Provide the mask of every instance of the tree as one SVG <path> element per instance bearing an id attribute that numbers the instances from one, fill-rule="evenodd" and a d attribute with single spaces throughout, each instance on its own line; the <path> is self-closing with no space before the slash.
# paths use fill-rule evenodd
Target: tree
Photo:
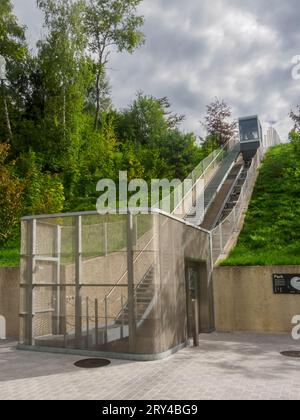
<path id="1" fill-rule="evenodd" d="M 37 142 L 34 146 L 35 151 L 43 154 L 45 158 L 45 164 L 44 169 L 54 172 L 63 172 L 66 189 L 66 194 L 69 191 L 78 167 L 81 145 L 81 132 L 84 125 L 86 116 L 83 111 L 85 106 L 87 91 L 92 81 L 92 75 L 90 71 L 90 63 L 85 56 L 87 42 L 84 30 L 83 19 L 83 1 L 61 0 L 37 0 L 38 7 L 43 11 L 47 33 L 46 38 L 38 42 L 38 54 L 32 74 L 33 85 L 31 98 L 35 101 L 29 105 L 33 111 L 34 126 L 40 136 L 40 140 L 36 135 Z M 32 144 L 29 138 L 28 143 Z"/>
<path id="2" fill-rule="evenodd" d="M 154 178 L 178 178 L 183 179 L 201 160 L 201 154 L 200 149 L 196 144 L 196 137 L 190 133 L 183 133 L 173 124 L 174 118 L 170 124 L 170 116 L 175 115 L 169 112 L 167 114 L 165 104 L 168 103 L 168 110 L 171 106 L 168 98 L 158 99 L 152 96 L 145 95 L 140 92 L 137 96 L 132 105 L 119 114 L 117 120 L 117 132 L 124 158 L 123 163 L 123 169 L 129 171 L 131 176 L 136 175 L 134 170 L 138 168 L 137 172 L 140 176 L 142 172 L 144 178 L 149 181 Z M 135 157 L 132 156 L 133 149 Z"/>
<path id="3" fill-rule="evenodd" d="M 2 99 L 0 109 L 0 114 L 4 116 L 5 124 L 1 117 L 0 137 L 10 141 L 12 140 L 12 132 L 11 115 L 15 115 L 15 109 L 11 110 L 14 105 L 18 105 L 17 91 L 15 91 L 14 86 L 10 86 L 15 80 L 16 74 L 27 53 L 27 48 L 25 40 L 25 27 L 19 25 L 16 17 L 13 12 L 13 7 L 10 0 L 1 0 L 0 5 L 0 55 L 3 56 L 6 61 L 8 83 L 2 82 L 1 91 L 1 95 Z"/>
<path id="4" fill-rule="evenodd" d="M 15 60 L 19 60 L 23 58 L 26 52 L 25 35 L 25 27 L 19 25 L 16 17 L 13 12 L 13 7 L 10 0 L 1 0 L 0 5 L 0 55 L 4 56 L 8 60 L 12 59 Z"/>
<path id="5" fill-rule="evenodd" d="M 230 138 L 236 134 L 237 126 L 237 122 L 231 120 L 232 112 L 230 106 L 226 104 L 223 100 L 216 98 L 214 102 L 207 106 L 207 113 L 202 124 L 206 129 L 209 137 L 215 138 L 220 146 L 224 146 L 230 139 Z"/>
<path id="6" fill-rule="evenodd" d="M 174 129 L 179 127 L 179 126 L 185 119 L 185 115 L 181 114 L 178 114 L 170 111 L 171 105 L 170 101 L 167 97 L 163 97 L 158 100 L 164 112 L 165 117 L 166 115 L 168 125 L 170 129 Z"/>
<path id="7" fill-rule="evenodd" d="M 101 106 L 101 92 L 102 88 L 101 84 L 105 78 L 106 67 L 109 60 L 109 56 L 113 48 L 120 52 L 126 51 L 132 54 L 135 49 L 142 45 L 144 41 L 144 36 L 140 29 L 145 19 L 141 16 L 137 15 L 137 8 L 142 0 L 87 0 L 85 11 L 85 25 L 88 38 L 88 49 L 94 61 L 95 89 L 95 95 L 96 103 L 94 127 L 96 130 L 99 125 Z"/>
<path id="8" fill-rule="evenodd" d="M 2 143 L 0 146 L 0 245 L 2 245 L 13 236 L 18 227 L 22 209 L 22 202 L 24 186 L 18 178 L 14 176 L 12 164 L 6 163 L 10 148 L 10 146 Z"/>
<path id="9" fill-rule="evenodd" d="M 296 131 L 300 132 L 300 107 L 298 104 L 297 109 L 297 110 L 295 113 L 292 109 L 290 112 L 290 117 L 292 120 L 294 124 L 294 131 Z"/>

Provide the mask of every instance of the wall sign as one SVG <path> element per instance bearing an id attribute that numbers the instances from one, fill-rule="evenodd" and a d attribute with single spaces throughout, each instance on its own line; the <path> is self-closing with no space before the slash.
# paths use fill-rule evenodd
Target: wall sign
<path id="1" fill-rule="evenodd" d="M 300 294 L 300 274 L 274 274 L 273 277 L 273 289 L 275 294 Z"/>

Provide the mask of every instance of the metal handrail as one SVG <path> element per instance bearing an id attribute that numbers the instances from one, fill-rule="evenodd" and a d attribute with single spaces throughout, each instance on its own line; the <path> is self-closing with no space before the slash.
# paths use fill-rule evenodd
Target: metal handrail
<path id="1" fill-rule="evenodd" d="M 218 151 L 217 155 L 215 150 L 213 153 L 203 160 L 200 165 L 211 156 L 215 154 L 216 154 L 211 162 L 209 164 L 201 174 L 196 181 L 192 189 L 194 188 L 194 187 L 201 177 L 205 176 L 210 168 L 215 162 L 219 157 L 226 149 L 234 139 L 234 143 L 230 149 L 227 149 L 230 151 L 236 144 L 236 140 L 237 140 L 236 136 L 234 136 Z M 125 278 L 128 273 L 127 269 L 111 290 L 107 296 L 109 298 L 115 290 L 120 284 L 123 279 Z M 155 235 L 153 235 L 151 239 L 139 253 L 135 258 L 133 262 L 134 264 L 138 261 L 141 256 L 145 251 L 149 245 L 153 240 Z M 176 210 L 179 206 L 177 206 L 170 215 L 173 216 Z M 194 170 L 189 177 L 192 177 L 194 173 L 199 166 Z M 187 195 L 186 195 L 182 201 L 181 203 L 183 202 Z M 190 190 L 189 194 L 192 190 Z"/>
<path id="2" fill-rule="evenodd" d="M 254 176 L 258 167 L 261 162 L 265 152 L 265 149 L 261 146 L 252 162 L 252 163 L 248 171 L 247 178 L 246 176 L 245 182 L 241 190 L 240 196 L 236 204 L 232 210 L 222 222 L 215 228 L 211 232 L 211 237 L 226 224 L 233 215 L 235 215 L 235 223 L 232 231 L 234 231 L 239 223 L 240 218 L 242 213 L 242 209 L 245 208 L 240 204 L 244 203 L 246 194 L 250 191 L 248 187 L 250 183 L 254 180 Z M 219 254 L 215 261 L 214 261 L 213 254 L 214 249 L 210 249 L 212 254 L 211 257 L 214 262 L 219 258 L 229 241 L 229 240 L 223 245 L 223 249 L 221 249 Z M 240 214 L 236 215 L 236 209 L 241 205 L 241 209 Z"/>
<path id="3" fill-rule="evenodd" d="M 222 146 L 222 148 L 215 151 L 210 154 L 206 159 L 207 159 L 211 158 L 209 157 L 215 154 L 214 158 L 197 178 L 192 187 L 186 194 L 181 201 L 176 207 L 171 214 L 174 214 L 178 208 L 180 208 L 186 199 L 193 191 L 195 187 L 195 186 L 199 181 L 200 179 L 204 178 L 211 168 L 212 166 L 214 169 L 214 165 L 217 160 L 218 160 L 221 155 L 222 159 L 218 162 L 220 163 L 224 160 L 227 155 L 228 154 L 224 154 L 224 151 L 229 152 L 236 146 L 237 142 L 237 136 L 235 135 L 228 140 L 225 145 Z M 201 164 L 200 165 L 194 169 L 194 171 L 187 178 L 191 178 L 193 181 L 193 175 L 194 173 Z M 234 141 L 233 145 L 229 148 L 228 147 L 233 140 L 235 140 Z M 182 187 L 182 183 L 180 187 L 181 189 Z"/>

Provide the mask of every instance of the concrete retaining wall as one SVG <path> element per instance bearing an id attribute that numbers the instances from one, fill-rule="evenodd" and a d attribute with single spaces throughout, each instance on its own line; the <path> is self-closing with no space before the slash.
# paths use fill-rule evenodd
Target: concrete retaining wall
<path id="1" fill-rule="evenodd" d="M 215 326 L 217 331 L 244 331 L 267 332 L 291 332 L 292 328 L 291 320 L 296 315 L 300 315 L 300 295 L 275 295 L 273 292 L 273 282 L 272 278 L 273 274 L 300 274 L 300 266 L 268 266 L 266 267 L 217 267 L 214 271 L 213 278 L 215 321 Z"/>
<path id="2" fill-rule="evenodd" d="M 0 267 L 0 315 L 4 316 L 6 321 L 6 334 L 7 338 L 19 338 L 19 312 L 20 290 L 19 286 L 20 280 L 20 268 L 12 268 Z"/>

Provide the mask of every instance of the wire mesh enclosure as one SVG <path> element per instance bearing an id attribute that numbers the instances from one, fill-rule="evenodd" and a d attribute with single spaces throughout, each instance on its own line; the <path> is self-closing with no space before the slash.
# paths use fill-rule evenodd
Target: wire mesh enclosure
<path id="1" fill-rule="evenodd" d="M 116 215 L 102 216 L 95 213 L 80 214 L 29 218 L 22 219 L 21 320 L 21 344 L 29 346 L 80 349 L 119 353 L 148 354 L 162 353 L 186 341 L 186 313 L 185 258 L 210 262 L 208 234 L 181 221 L 163 214 Z"/>

